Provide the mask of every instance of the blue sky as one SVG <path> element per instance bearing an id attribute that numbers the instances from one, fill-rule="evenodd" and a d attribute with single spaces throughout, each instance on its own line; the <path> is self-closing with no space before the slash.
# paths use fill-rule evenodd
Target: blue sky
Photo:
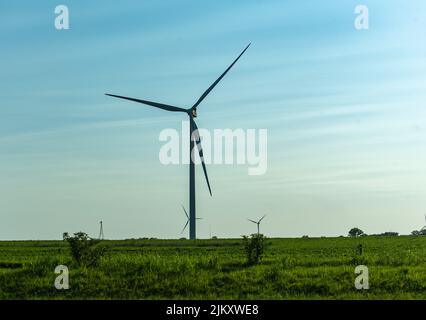
<path id="1" fill-rule="evenodd" d="M 247 176 L 247 166 L 226 166 L 212 165 L 208 167 L 213 194 L 210 199 L 201 170 L 197 167 L 197 214 L 205 219 L 198 224 L 198 236 L 238 237 L 255 231 L 255 226 L 245 220 L 267 214 L 262 230 L 267 236 L 323 236 L 344 235 L 355 225 L 369 233 L 389 231 L 408 233 L 423 226 L 426 209 L 426 110 L 426 44 L 424 40 L 426 2 L 420 1 L 121 1 L 89 2 L 85 1 L 17 1 L 0 5 L 0 98 L 0 239 L 56 239 L 64 232 L 84 231 L 97 235 L 99 220 L 103 219 L 106 238 L 150 237 L 177 238 L 186 220 L 180 206 L 188 202 L 187 165 L 163 166 L 158 159 L 160 131 L 165 128 L 180 128 L 182 117 L 140 105 L 105 97 L 104 91 L 187 107 L 191 106 L 248 43 L 253 44 L 238 63 L 199 107 L 198 126 L 209 129 L 221 128 L 268 129 L 268 172 L 262 176 Z M 65 3 L 70 9 L 70 30 L 57 31 L 54 27 L 54 7 Z M 370 17 L 370 29 L 361 31 L 354 28 L 354 7 L 359 4 L 368 5 Z"/>

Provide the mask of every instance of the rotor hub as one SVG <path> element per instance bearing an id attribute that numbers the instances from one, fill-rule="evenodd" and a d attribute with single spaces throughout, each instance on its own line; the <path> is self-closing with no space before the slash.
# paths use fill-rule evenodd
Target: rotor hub
<path id="1" fill-rule="evenodd" d="M 195 118 L 197 117 L 197 108 L 192 108 L 191 111 L 192 117 Z"/>

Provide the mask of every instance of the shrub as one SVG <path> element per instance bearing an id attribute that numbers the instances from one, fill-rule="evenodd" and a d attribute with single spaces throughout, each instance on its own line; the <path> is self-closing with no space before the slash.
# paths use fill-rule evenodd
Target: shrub
<path id="1" fill-rule="evenodd" d="M 244 250 L 246 254 L 247 260 L 247 264 L 251 265 L 259 263 L 261 260 L 264 252 L 265 244 L 265 238 L 263 234 L 252 234 L 251 237 L 245 236 L 243 236 L 244 248 Z"/>
<path id="2" fill-rule="evenodd" d="M 91 267 L 97 265 L 106 252 L 106 247 L 100 244 L 101 241 L 90 238 L 86 233 L 82 232 L 78 232 L 71 236 L 67 233 L 63 233 L 63 240 L 68 242 L 70 244 L 71 250 L 72 255 L 77 264 L 81 266 Z"/>
<path id="3" fill-rule="evenodd" d="M 352 228 L 348 233 L 349 236 L 352 237 L 356 237 L 361 236 L 365 234 L 361 229 L 357 228 Z"/>
<path id="4" fill-rule="evenodd" d="M 426 235 L 426 229 L 423 229 L 419 231 L 417 230 L 412 231 L 412 233 L 411 234 L 415 236 L 419 236 Z"/>
<path id="5" fill-rule="evenodd" d="M 397 236 L 400 234 L 396 232 L 385 232 L 379 235 L 384 236 Z"/>

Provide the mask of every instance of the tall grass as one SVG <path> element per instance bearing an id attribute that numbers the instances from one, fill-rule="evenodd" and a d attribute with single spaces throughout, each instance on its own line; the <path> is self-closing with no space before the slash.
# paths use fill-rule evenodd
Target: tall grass
<path id="1" fill-rule="evenodd" d="M 98 265 L 93 267 L 81 266 L 73 261 L 68 247 L 62 242 L 26 242 L 0 243 L 0 299 L 234 299 L 388 299 L 392 298 L 415 299 L 426 299 L 426 237 L 399 237 L 387 238 L 365 237 L 361 239 L 338 238 L 298 239 L 271 239 L 261 264 L 247 265 L 242 241 L 237 239 L 223 240 L 203 240 L 196 242 L 181 240 L 149 240 L 105 241 L 110 248 L 108 254 L 100 259 Z M 359 291 L 354 288 L 354 267 L 360 264 L 368 265 L 370 273 L 370 290 Z M 60 264 L 68 265 L 70 272 L 70 290 L 57 291 L 53 286 L 56 275 L 53 270 Z M 361 240 L 363 249 L 361 253 L 358 249 Z"/>

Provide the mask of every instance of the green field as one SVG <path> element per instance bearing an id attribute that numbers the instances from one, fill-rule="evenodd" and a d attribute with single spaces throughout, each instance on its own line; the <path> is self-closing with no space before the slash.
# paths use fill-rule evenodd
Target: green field
<path id="1" fill-rule="evenodd" d="M 199 240 L 195 243 L 188 240 L 140 240 L 102 241 L 109 249 L 97 267 L 79 267 L 73 262 L 68 244 L 62 241 L 34 241 L 0 242 L 0 299 L 290 299 L 426 299 L 426 236 L 375 237 L 369 236 L 360 238 L 342 238 L 269 239 L 262 264 L 247 267 L 241 239 L 215 240 Z M 57 276 L 54 272 L 55 267 L 61 264 L 68 265 L 70 272 L 70 289 L 58 291 L 54 286 L 54 281 Z M 370 290 L 357 290 L 354 286 L 355 277 L 354 268 L 361 264 L 368 265 Z M 362 254 L 358 251 L 361 243 L 363 248 Z"/>

